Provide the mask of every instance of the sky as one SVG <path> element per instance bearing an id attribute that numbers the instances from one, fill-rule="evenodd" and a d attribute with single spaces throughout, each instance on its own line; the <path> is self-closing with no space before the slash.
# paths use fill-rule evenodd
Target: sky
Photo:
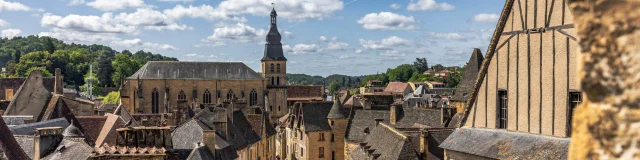
<path id="1" fill-rule="evenodd" d="M 230 0 L 36 0 L 0 0 L 0 37 L 26 36 L 30 35 L 49 36 L 71 43 L 107 45 L 119 51 L 126 50 L 134 51 L 143 50 L 177 58 L 181 61 L 241 62 L 260 72 L 260 60 L 263 55 L 266 34 L 269 28 L 269 13 L 274 6 L 278 14 L 278 29 L 283 37 L 282 41 L 287 63 L 287 72 L 326 76 L 333 74 L 355 75 L 366 75 L 384 72 L 401 64 L 410 64 L 417 58 L 426 57 L 430 65 L 461 66 L 467 62 L 474 48 L 479 48 L 485 53 L 505 0 L 499 0 Z"/>

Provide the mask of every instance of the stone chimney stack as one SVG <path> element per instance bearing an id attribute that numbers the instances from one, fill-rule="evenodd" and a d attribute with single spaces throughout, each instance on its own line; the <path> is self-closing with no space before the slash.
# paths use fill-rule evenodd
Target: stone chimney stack
<path id="1" fill-rule="evenodd" d="M 428 138 L 429 132 L 426 130 L 422 129 L 420 133 L 420 142 L 419 146 L 420 148 L 419 152 L 423 159 L 427 159 L 428 147 Z"/>
<path id="2" fill-rule="evenodd" d="M 63 128 L 61 127 L 47 127 L 45 128 L 39 128 L 35 129 L 34 137 L 33 152 L 33 158 L 34 160 L 38 160 L 47 155 L 44 155 L 51 150 L 55 149 L 56 146 L 61 142 L 63 138 L 62 133 Z"/>
<path id="3" fill-rule="evenodd" d="M 395 125 L 397 122 L 398 114 L 401 113 L 401 109 L 400 108 L 402 107 L 394 106 L 390 106 L 390 124 L 391 124 Z"/>
<path id="4" fill-rule="evenodd" d="M 56 68 L 55 71 L 55 77 L 54 82 L 55 80 L 54 87 L 54 94 L 59 94 L 59 95 L 63 94 L 63 77 L 60 68 Z"/>
<path id="5" fill-rule="evenodd" d="M 217 153 L 215 152 L 216 136 L 216 130 L 204 130 L 203 133 L 203 137 L 204 145 L 206 145 L 211 152 L 212 153 Z"/>

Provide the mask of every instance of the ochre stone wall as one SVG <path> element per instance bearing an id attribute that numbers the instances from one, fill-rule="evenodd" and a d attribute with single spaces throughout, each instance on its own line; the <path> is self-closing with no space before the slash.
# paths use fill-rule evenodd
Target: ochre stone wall
<path id="1" fill-rule="evenodd" d="M 579 44 L 582 57 L 579 73 L 582 87 L 584 91 L 584 102 L 576 109 L 574 118 L 571 144 L 569 150 L 569 159 L 636 159 L 640 158 L 639 146 L 640 136 L 640 80 L 638 76 L 640 72 L 640 1 L 635 0 L 569 0 L 571 10 L 575 16 L 575 20 L 578 31 Z"/>

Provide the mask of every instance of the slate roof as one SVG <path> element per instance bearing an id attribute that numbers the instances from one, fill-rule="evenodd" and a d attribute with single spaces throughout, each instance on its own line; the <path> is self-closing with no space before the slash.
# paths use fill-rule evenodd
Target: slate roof
<path id="1" fill-rule="evenodd" d="M 401 82 L 390 82 L 385 89 L 384 92 L 400 93 L 404 93 L 407 88 L 411 88 L 410 87 L 407 83 Z"/>
<path id="2" fill-rule="evenodd" d="M 353 112 L 349 121 L 346 133 L 345 138 L 350 141 L 361 141 L 365 140 L 367 136 L 364 131 L 367 127 L 371 131 L 376 125 L 375 119 L 382 119 L 382 123 L 383 122 L 388 124 L 390 116 L 389 115 L 389 110 L 364 110 L 358 109 Z"/>
<path id="3" fill-rule="evenodd" d="M 118 115 L 125 123 L 129 123 L 127 122 L 132 121 L 130 126 L 132 126 L 133 127 L 138 125 L 137 122 L 129 112 L 124 105 L 121 104 L 115 109 L 113 114 Z"/>
<path id="4" fill-rule="evenodd" d="M 301 104 L 302 116 L 304 127 L 305 132 L 311 132 L 331 130 L 331 128 L 328 122 L 327 117 L 333 105 L 333 102 L 304 102 L 299 104 Z"/>
<path id="5" fill-rule="evenodd" d="M 249 122 L 245 116 L 241 111 L 234 111 L 233 115 L 233 119 L 232 123 L 228 124 L 227 127 L 230 127 L 231 137 L 233 138 L 227 137 L 227 139 L 232 139 L 229 141 L 231 141 L 236 149 L 242 149 L 246 147 L 251 144 L 253 144 L 261 140 L 259 134 L 255 133 L 251 127 L 250 123 Z"/>
<path id="6" fill-rule="evenodd" d="M 22 150 L 18 142 L 14 137 L 3 120 L 0 117 L 0 159 L 20 160 L 24 160 L 29 159 L 28 155 Z"/>
<path id="7" fill-rule="evenodd" d="M 323 99 L 323 89 L 324 87 L 320 85 L 291 85 L 287 86 L 287 99 L 300 98 L 311 98 L 321 100 Z"/>
<path id="8" fill-rule="evenodd" d="M 64 130 L 62 134 L 65 137 L 84 137 L 84 133 L 81 132 L 83 131 L 80 131 L 78 127 L 77 127 L 72 123 L 65 129 Z"/>
<path id="9" fill-rule="evenodd" d="M 32 116 L 2 116 L 2 118 L 5 122 L 7 126 L 11 127 L 12 126 L 25 124 L 25 121 L 30 121 L 32 122 L 34 120 Z"/>
<path id="10" fill-rule="evenodd" d="M 56 118 L 58 119 L 53 119 L 51 120 L 32 123 L 20 125 L 9 127 L 9 130 L 15 135 L 34 135 L 34 132 L 36 128 L 52 127 L 60 127 L 64 128 L 68 127 L 70 123 L 64 118 Z"/>
<path id="11" fill-rule="evenodd" d="M 439 147 L 449 150 L 486 157 L 494 159 L 567 159 L 568 148 L 570 142 L 570 138 L 561 138 L 532 134 L 522 133 L 491 129 L 471 128 L 457 128 Z"/>
<path id="12" fill-rule="evenodd" d="M 415 148 L 420 146 L 413 146 L 408 137 L 408 136 L 392 127 L 385 124 L 381 124 L 372 130 L 370 135 L 365 139 L 366 146 L 370 146 L 369 150 L 373 150 L 372 154 L 377 154 L 381 155 L 377 159 L 385 159 L 392 160 L 390 159 L 407 160 L 419 160 L 420 156 Z M 363 159 L 372 159 L 366 155 L 371 155 L 365 152 L 363 147 L 359 146 L 356 150 L 352 151 L 351 154 L 352 158 L 360 160 Z"/>
<path id="13" fill-rule="evenodd" d="M 263 80 L 262 76 L 254 71 L 243 63 L 239 62 L 188 62 L 166 61 L 149 61 L 131 76 L 126 79 L 137 79 L 138 77 L 141 79 L 198 79 L 221 80 Z"/>
<path id="14" fill-rule="evenodd" d="M 87 134 L 91 137 L 98 138 L 102 129 L 106 122 L 108 117 L 106 116 L 77 116 L 76 118 L 79 122 L 81 126 L 84 126 L 85 132 Z"/>
<path id="15" fill-rule="evenodd" d="M 13 99 L 10 103 L 5 112 L 4 115 L 32 115 L 35 119 L 39 119 L 39 118 L 52 96 L 51 92 L 46 89 L 43 84 L 42 75 L 42 71 L 36 70 L 31 72 L 26 81 L 20 87 L 17 91 L 14 91 L 14 95 Z"/>
<path id="16" fill-rule="evenodd" d="M 430 109 L 406 107 L 397 107 L 396 124 L 390 124 L 390 110 L 386 109 L 382 110 L 370 110 L 356 109 L 352 111 L 347 128 L 345 138 L 351 141 L 363 141 L 367 136 L 364 131 L 366 128 L 373 129 L 376 125 L 375 119 L 382 119 L 381 122 L 386 123 L 396 128 L 407 128 L 430 127 L 441 127 L 441 114 L 439 109 Z"/>
<path id="17" fill-rule="evenodd" d="M 338 119 L 347 118 L 344 113 L 344 109 L 338 98 L 334 99 L 333 104 L 330 111 L 327 116 L 326 118 L 331 119 Z"/>
<path id="18" fill-rule="evenodd" d="M 466 101 L 468 95 L 471 95 L 472 89 L 475 82 L 482 63 L 484 60 L 484 58 L 480 50 L 481 49 L 475 48 L 468 62 L 467 63 L 465 68 L 460 82 L 458 87 L 453 95 L 451 99 L 453 101 Z"/>
<path id="19" fill-rule="evenodd" d="M 451 95 L 457 90 L 454 88 L 435 88 L 431 89 L 427 89 L 426 91 L 426 94 L 431 94 L 442 95 L 446 93 L 449 93 L 447 94 Z"/>
<path id="20" fill-rule="evenodd" d="M 84 133 L 85 132 L 84 128 L 76 118 L 72 112 L 65 103 L 61 95 L 54 95 L 51 100 L 47 107 L 43 112 L 40 120 L 38 121 L 45 121 L 60 118 L 64 118 L 71 123 L 73 123 L 80 131 Z M 95 141 L 94 140 L 90 135 L 86 134 L 84 135 L 86 142 L 92 145 L 93 145 Z"/>
<path id="21" fill-rule="evenodd" d="M 0 78 L 0 86 L 4 87 L 0 90 L 0 99 L 4 99 L 6 97 L 5 88 L 9 88 L 13 89 L 13 93 L 16 94 L 16 92 L 26 80 L 28 78 L 26 77 L 22 77 L 18 78 Z M 52 92 L 55 84 L 55 79 L 52 77 L 46 77 L 42 78 L 42 84 L 47 91 Z"/>
<path id="22" fill-rule="evenodd" d="M 32 159 L 32 158 L 34 151 L 34 145 L 33 147 L 34 141 L 34 136 L 32 135 L 15 135 L 13 136 L 19 145 L 20 147 L 29 158 L 27 159 Z"/>
<path id="23" fill-rule="evenodd" d="M 281 35 L 278 30 L 277 24 L 273 20 L 270 25 L 270 27 L 269 31 L 266 36 L 266 42 L 265 46 L 264 55 L 261 61 L 280 60 L 286 61 L 287 60 L 284 56 L 281 41 Z M 276 18 L 277 14 L 274 8 L 271 13 L 271 18 Z"/>
<path id="24" fill-rule="evenodd" d="M 87 159 L 91 156 L 93 151 L 93 147 L 86 143 L 83 138 L 71 138 L 65 137 L 62 141 L 53 152 L 46 156 L 41 159 L 46 160 L 82 160 Z"/>
<path id="25" fill-rule="evenodd" d="M 209 146 L 201 145 L 192 150 L 192 152 L 191 152 L 186 160 L 213 160 L 214 158 L 214 153 L 211 153 L 211 150 L 207 147 Z"/>

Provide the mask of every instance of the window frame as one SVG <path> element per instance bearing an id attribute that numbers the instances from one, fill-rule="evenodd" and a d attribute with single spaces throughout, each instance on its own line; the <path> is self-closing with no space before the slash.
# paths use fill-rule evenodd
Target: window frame
<path id="1" fill-rule="evenodd" d="M 506 89 L 499 89 L 497 93 L 496 94 L 496 103 L 496 129 L 507 129 L 508 127 L 508 93 Z"/>
<path id="2" fill-rule="evenodd" d="M 574 113 L 575 109 L 582 103 L 583 99 L 582 93 L 581 91 L 577 91 L 573 90 L 575 91 L 569 91 L 567 99 L 567 115 L 566 119 L 567 125 L 566 130 L 567 128 L 567 137 L 570 137 L 571 135 L 572 125 Z M 576 96 L 577 100 L 573 100 L 574 96 Z"/>
<path id="3" fill-rule="evenodd" d="M 324 147 L 319 147 L 319 158 L 324 158 Z"/>

